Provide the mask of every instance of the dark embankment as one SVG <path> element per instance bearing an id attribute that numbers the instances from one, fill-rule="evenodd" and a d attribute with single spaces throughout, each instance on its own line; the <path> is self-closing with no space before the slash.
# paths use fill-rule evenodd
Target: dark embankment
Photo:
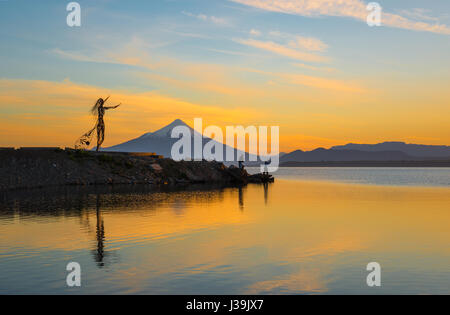
<path id="1" fill-rule="evenodd" d="M 227 167 L 218 162 L 205 162 L 185 161 L 179 162 L 155 156 L 138 156 L 131 154 L 112 153 L 53 149 L 20 150 L 0 150 L 0 191 L 5 190 L 46 187 L 68 185 L 77 185 L 148 184 L 152 185 L 209 183 L 214 184 L 246 184 L 252 182 L 274 181 L 272 177 L 266 177 L 259 175 L 250 176 L 245 170 L 241 170 L 235 167 Z"/>
<path id="2" fill-rule="evenodd" d="M 306 162 L 297 162 L 293 161 L 282 163 L 280 167 L 450 167 L 450 160 L 424 160 L 422 161 L 340 161 Z"/>

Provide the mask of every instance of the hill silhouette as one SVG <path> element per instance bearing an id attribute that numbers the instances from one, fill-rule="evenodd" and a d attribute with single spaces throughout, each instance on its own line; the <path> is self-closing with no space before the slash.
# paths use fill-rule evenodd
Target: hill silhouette
<path id="1" fill-rule="evenodd" d="M 429 145 L 411 144 L 407 144 L 403 142 L 384 142 L 377 144 L 349 144 L 342 146 L 336 146 L 330 149 L 337 150 L 356 150 L 368 152 L 396 151 L 402 152 L 411 156 L 416 157 L 428 158 L 432 157 L 437 158 L 450 158 L 450 146 L 437 146 Z"/>

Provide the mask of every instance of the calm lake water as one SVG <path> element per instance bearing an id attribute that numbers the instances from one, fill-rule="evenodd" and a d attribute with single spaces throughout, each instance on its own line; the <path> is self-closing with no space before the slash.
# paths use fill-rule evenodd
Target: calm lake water
<path id="1" fill-rule="evenodd" d="M 24 293 L 39 294 L 117 294 L 126 293 L 151 294 L 450 294 L 450 169 L 296 169 L 280 169 L 276 183 L 268 185 L 251 185 L 242 188 L 192 187 L 187 189 L 153 191 L 143 187 L 116 187 L 66 188 L 10 192 L 0 196 L 0 294 Z M 82 288 L 67 288 L 66 283 L 66 264 L 77 261 L 82 267 Z M 368 288 L 366 265 L 376 261 L 382 266 L 382 288 Z"/>

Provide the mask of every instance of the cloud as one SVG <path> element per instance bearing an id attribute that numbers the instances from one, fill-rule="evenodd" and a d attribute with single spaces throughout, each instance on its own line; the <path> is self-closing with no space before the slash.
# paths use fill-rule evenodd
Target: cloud
<path id="1" fill-rule="evenodd" d="M 316 38 L 297 35 L 276 31 L 271 31 L 264 34 L 256 29 L 252 29 L 249 34 L 254 37 L 263 37 L 257 40 L 253 38 L 247 39 L 234 39 L 235 42 L 263 50 L 269 51 L 273 53 L 293 59 L 305 61 L 318 62 L 324 62 L 328 61 L 328 58 L 314 53 L 319 52 L 326 52 L 328 45 Z"/>
<path id="2" fill-rule="evenodd" d="M 59 58 L 75 61 L 82 62 L 104 63 L 108 64 L 125 65 L 147 68 L 147 69 L 152 70 L 156 65 L 150 62 L 151 59 L 148 51 L 153 49 L 162 47 L 168 45 L 168 42 L 160 43 L 150 43 L 134 35 L 128 42 L 123 44 L 119 54 L 114 50 L 108 50 L 103 48 L 93 47 L 88 52 L 84 52 L 65 50 L 59 48 L 55 48 L 48 51 L 47 52 Z"/>
<path id="3" fill-rule="evenodd" d="M 255 36 L 261 36 L 261 32 L 255 29 L 251 29 L 250 34 L 250 35 Z"/>
<path id="4" fill-rule="evenodd" d="M 264 50 L 283 56 L 293 59 L 314 62 L 327 62 L 329 58 L 318 55 L 301 51 L 297 49 L 298 47 L 298 42 L 294 45 L 284 45 L 276 43 L 272 41 L 263 41 L 252 39 L 235 39 L 235 42 L 245 45 Z"/>
<path id="5" fill-rule="evenodd" d="M 415 9 L 405 10 L 401 10 L 399 13 L 402 15 L 414 20 L 421 20 L 426 21 L 439 22 L 440 19 L 437 17 L 435 17 L 428 14 L 432 11 L 430 10 L 419 8 L 413 8 Z"/>
<path id="6" fill-rule="evenodd" d="M 151 86 L 173 92 L 187 91 L 191 94 L 197 91 L 214 98 L 218 95 L 228 96 L 235 102 L 243 102 L 264 94 L 259 84 L 243 79 L 241 73 L 246 72 L 257 73 L 268 78 L 268 82 L 274 79 L 283 84 L 300 85 L 308 87 L 345 92 L 360 92 L 364 90 L 357 84 L 343 80 L 325 78 L 292 73 L 280 73 L 266 72 L 257 70 L 226 65 L 208 64 L 184 62 L 166 57 L 160 58 L 144 53 L 139 40 L 133 40 L 131 44 L 125 46 L 124 51 L 109 55 L 112 60 L 152 71 L 141 73 L 139 76 L 148 80 Z M 283 45 L 268 41 L 267 42 L 253 39 L 234 39 L 239 43 L 298 60 L 313 62 L 326 62 L 329 58 L 319 55 L 305 52 L 289 47 L 289 44 Z M 238 55 L 247 55 L 241 52 L 213 49 L 209 49 L 217 52 Z M 317 45 L 326 45 L 318 40 L 310 39 Z M 282 37 L 290 39 L 292 35 L 279 33 Z M 330 68 L 322 67 L 323 71 L 331 72 Z M 294 38 L 305 38 L 307 37 L 294 36 Z"/>
<path id="7" fill-rule="evenodd" d="M 336 69 L 328 67 L 318 67 L 309 65 L 302 63 L 295 63 L 294 66 L 298 67 L 315 71 L 333 72 L 337 71 L 336 70 Z"/>
<path id="8" fill-rule="evenodd" d="M 195 33 L 181 32 L 173 30 L 171 30 L 167 29 L 166 32 L 169 32 L 177 35 L 182 37 L 191 38 L 192 38 L 211 39 L 212 37 L 208 35 Z"/>
<path id="9" fill-rule="evenodd" d="M 243 107 L 237 108 L 228 107 L 226 111 L 221 107 L 190 102 L 156 92 L 133 93 L 126 90 L 111 90 L 94 86 L 77 84 L 67 80 L 59 82 L 36 80 L 18 80 L 0 79 L 0 132 L 1 146 L 44 145 L 72 146 L 77 138 L 84 132 L 92 128 L 93 121 L 89 111 L 96 99 L 110 95 L 111 104 L 123 103 L 123 107 L 107 115 L 108 135 L 105 146 L 116 144 L 133 138 L 151 130 L 155 130 L 177 118 L 185 119 L 187 121 L 199 116 L 215 124 L 221 125 L 225 122 L 244 122 L 245 117 L 260 117 L 257 111 Z"/>
<path id="10" fill-rule="evenodd" d="M 203 21 L 208 21 L 218 25 L 223 25 L 221 26 L 229 25 L 229 23 L 227 19 L 214 16 L 210 16 L 203 14 L 195 14 L 188 12 L 184 11 L 181 13 L 187 16 L 196 18 Z"/>
<path id="11" fill-rule="evenodd" d="M 117 63 L 113 60 L 102 57 L 96 57 L 91 55 L 87 55 L 80 52 L 70 51 L 66 51 L 58 48 L 54 48 L 54 49 L 47 51 L 51 54 L 63 59 L 77 61 L 83 62 L 104 63 L 110 63 L 114 64 Z"/>
<path id="12" fill-rule="evenodd" d="M 280 74 L 286 81 L 292 84 L 324 89 L 335 90 L 337 91 L 361 93 L 365 91 L 364 89 L 354 84 L 338 80 L 310 76 L 297 74 Z"/>
<path id="13" fill-rule="evenodd" d="M 208 48 L 206 50 L 218 53 L 230 55 L 241 56 L 245 56 L 256 57 L 256 55 L 254 54 L 246 53 L 238 51 L 224 50 L 220 49 Z"/>
<path id="14" fill-rule="evenodd" d="M 363 1 L 359 0 L 342 0 L 338 1 L 334 0 L 229 0 L 234 2 L 268 11 L 312 17 L 327 16 L 348 17 L 363 21 L 366 21 L 369 12 L 366 8 L 368 4 Z M 382 16 L 382 24 L 386 26 L 411 30 L 431 32 L 436 33 L 450 35 L 450 27 L 444 24 L 432 24 L 422 21 L 415 21 L 397 14 L 389 13 L 383 11 Z"/>
<path id="15" fill-rule="evenodd" d="M 328 47 L 328 45 L 317 39 L 315 38 L 298 36 L 288 44 L 294 48 L 300 48 L 305 49 L 309 51 L 317 51 L 321 52 L 325 51 Z"/>
<path id="16" fill-rule="evenodd" d="M 342 92 L 357 93 L 364 93 L 368 92 L 368 90 L 358 85 L 357 83 L 340 80 L 325 78 L 321 77 L 298 74 L 286 73 L 266 72 L 264 71 L 247 69 L 247 71 L 257 73 L 269 77 L 273 79 L 278 79 L 282 85 L 298 85 L 320 89 L 330 90 Z M 271 85 L 275 85 L 275 81 L 271 81 Z"/>
<path id="17" fill-rule="evenodd" d="M 270 31 L 268 34 L 269 37 L 274 38 L 280 38 L 285 40 L 289 42 L 289 46 L 310 51 L 316 51 L 323 52 L 328 49 L 328 45 L 319 39 L 311 37 L 308 37 L 297 35 L 276 31 Z"/>

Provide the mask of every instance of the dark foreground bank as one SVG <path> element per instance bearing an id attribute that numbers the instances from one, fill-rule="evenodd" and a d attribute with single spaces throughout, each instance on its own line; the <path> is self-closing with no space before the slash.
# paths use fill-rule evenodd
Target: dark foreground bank
<path id="1" fill-rule="evenodd" d="M 0 190 L 22 189 L 69 185 L 89 185 L 136 184 L 159 185 L 194 184 L 239 184 L 273 182 L 273 177 L 260 174 L 250 175 L 244 170 L 234 167 L 226 167 L 223 163 L 202 161 L 184 161 L 178 162 L 158 156 L 140 154 L 95 152 L 74 150 L 48 149 L 12 149 L 8 150 L 0 150 Z"/>

